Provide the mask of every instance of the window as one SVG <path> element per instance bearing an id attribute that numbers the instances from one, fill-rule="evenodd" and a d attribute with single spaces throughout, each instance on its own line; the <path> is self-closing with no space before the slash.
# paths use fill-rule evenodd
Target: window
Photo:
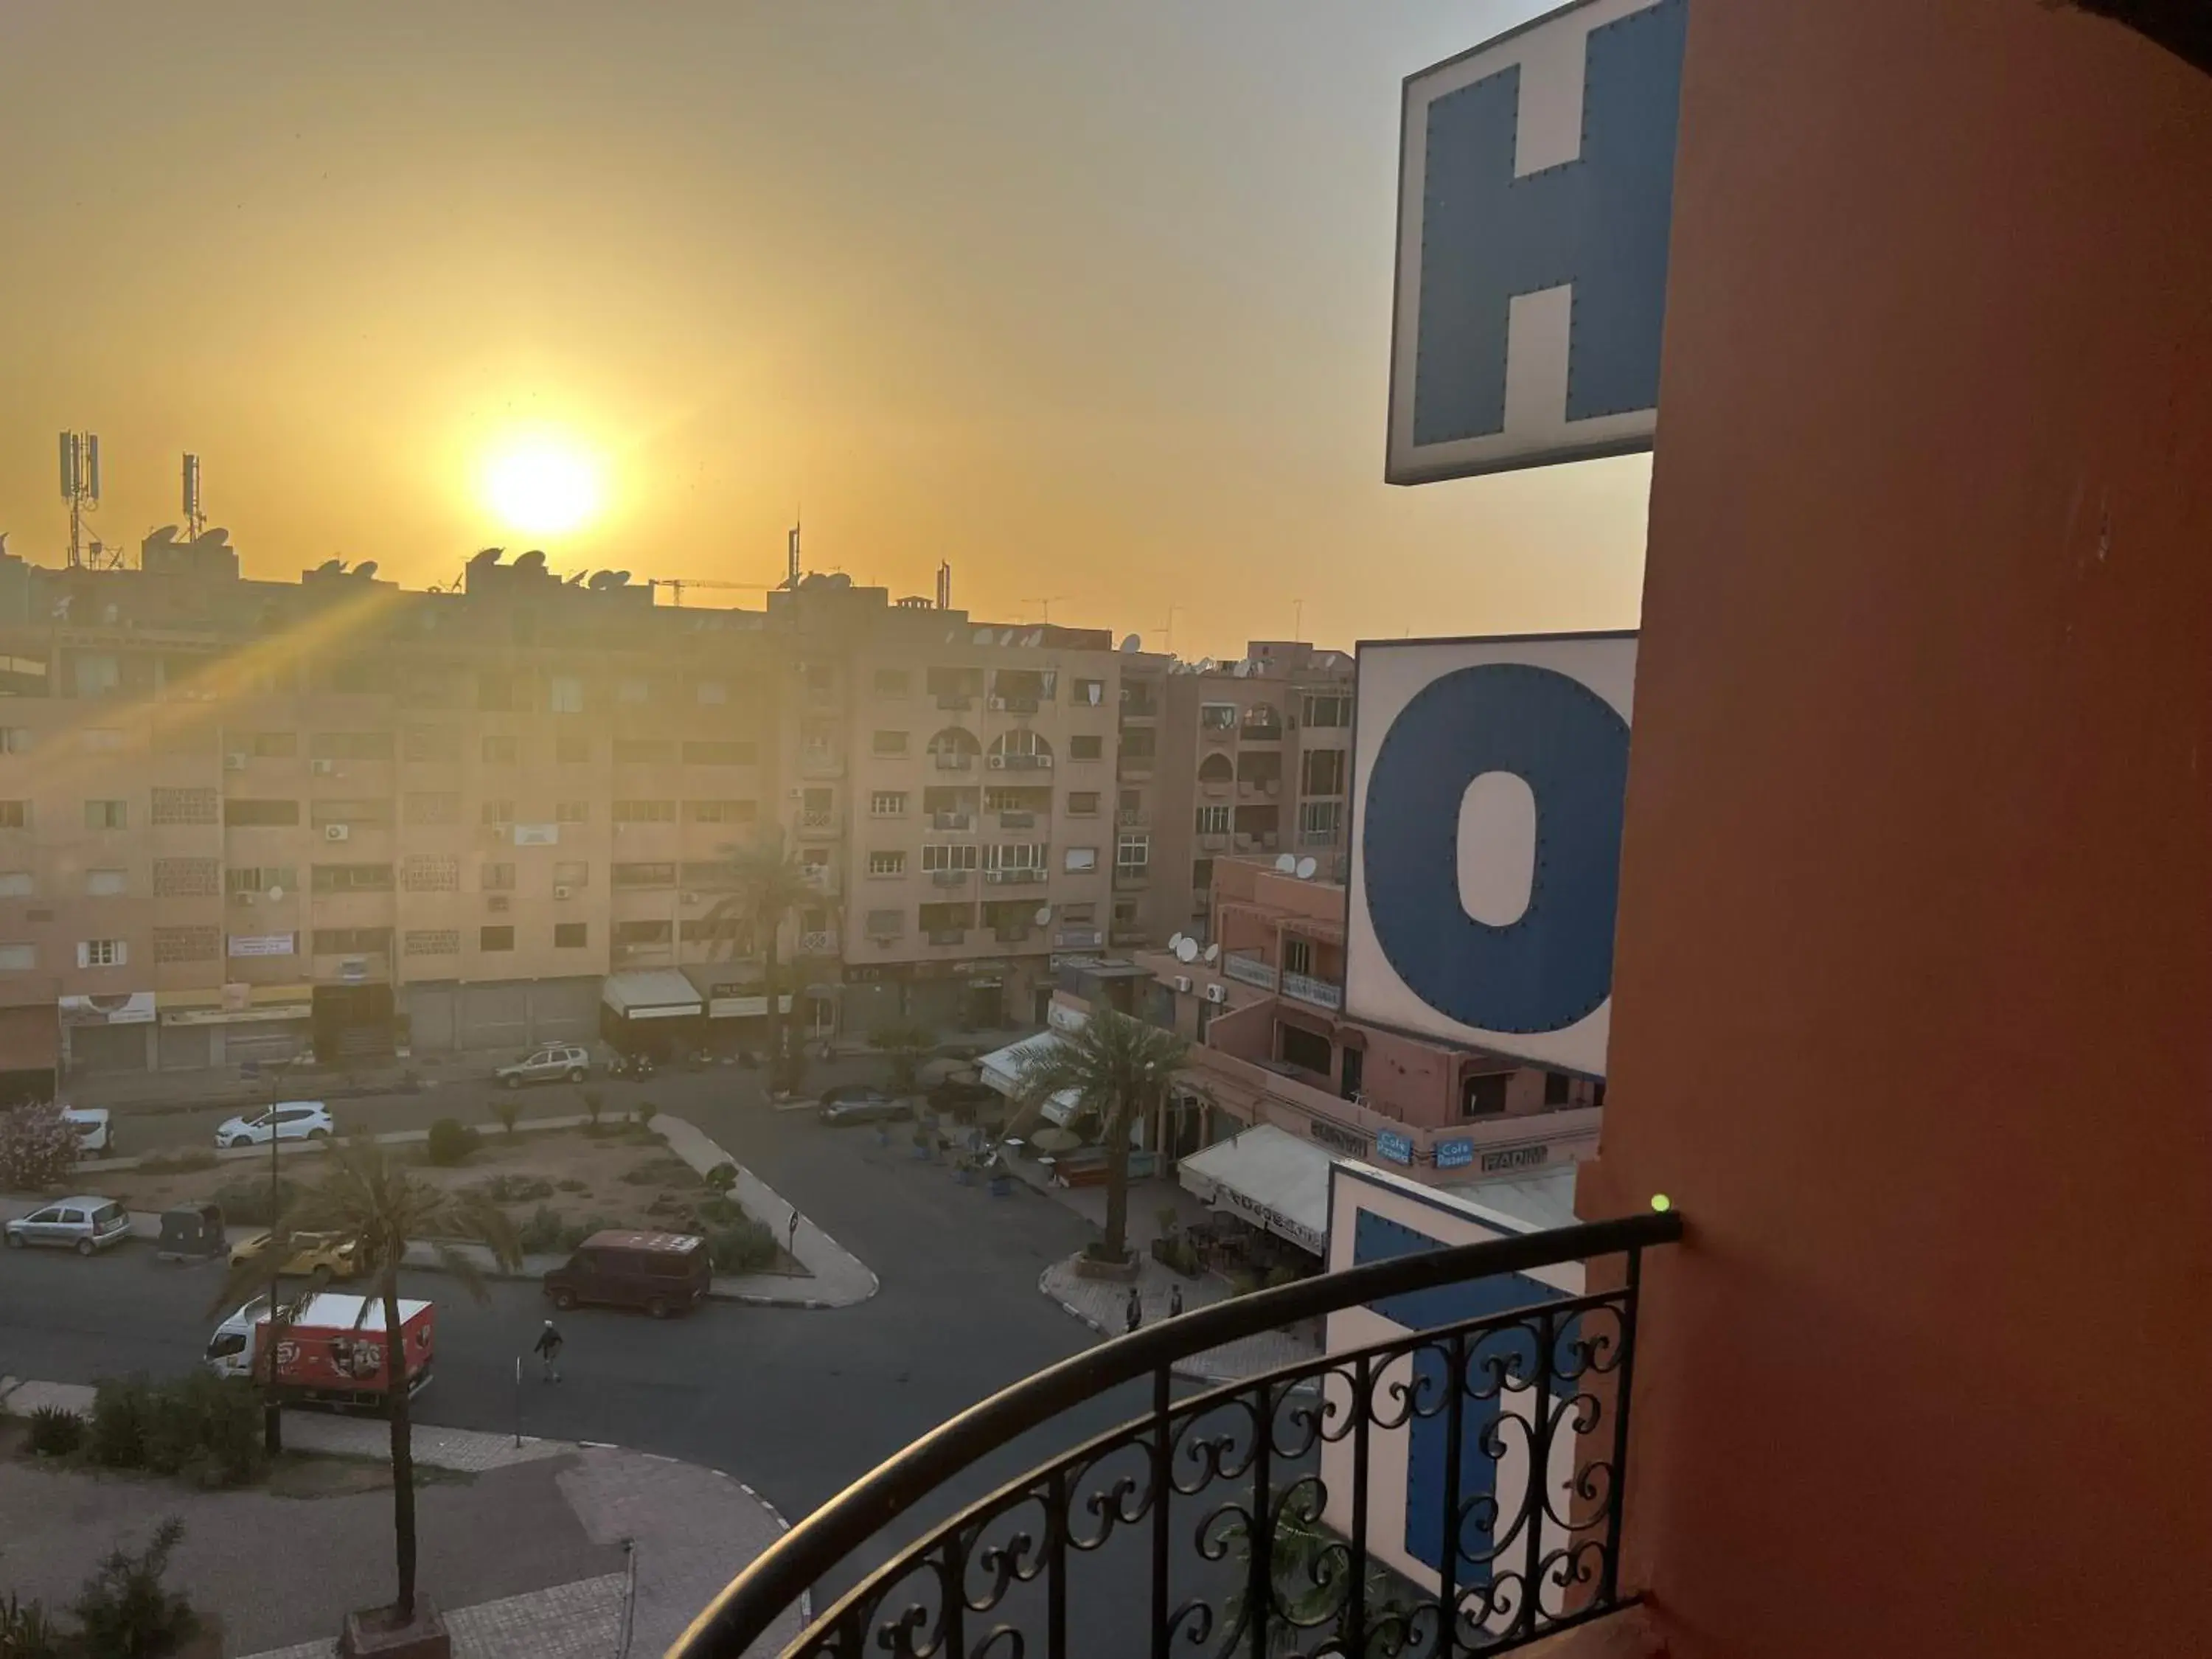
<path id="1" fill-rule="evenodd" d="M 830 867 L 830 848 L 817 847 L 802 849 L 800 856 L 801 867 L 804 872 L 825 872 Z"/>
<path id="2" fill-rule="evenodd" d="M 118 752 L 124 746 L 124 732 L 116 728 L 83 728 L 80 733 L 82 747 L 88 752 Z"/>
<path id="3" fill-rule="evenodd" d="M 1071 702 L 1076 706 L 1100 707 L 1104 703 L 1105 682 L 1099 678 L 1077 677 L 1072 682 Z"/>
<path id="4" fill-rule="evenodd" d="M 1119 869 L 1132 871 L 1141 871 L 1149 866 L 1149 836 L 1142 832 L 1123 832 L 1118 838 L 1116 848 L 1116 865 Z"/>
<path id="5" fill-rule="evenodd" d="M 617 862 L 611 866 L 611 882 L 616 888 L 664 888 L 675 886 L 677 882 L 677 866 L 672 862 Z"/>
<path id="6" fill-rule="evenodd" d="M 757 803 L 748 799 L 695 799 L 685 802 L 685 815 L 689 821 L 697 823 L 750 823 L 757 818 Z"/>
<path id="7" fill-rule="evenodd" d="M 408 824 L 456 824 L 460 819 L 460 796 L 454 792 L 410 792 L 403 797 L 403 818 Z"/>
<path id="8" fill-rule="evenodd" d="M 515 887 L 515 866 L 511 861 L 485 862 L 479 866 L 480 890 L 488 893 L 513 891 Z"/>
<path id="9" fill-rule="evenodd" d="M 979 848 L 974 843 L 951 845 L 925 845 L 922 849 L 921 867 L 926 873 L 941 871 L 973 871 L 978 867 Z"/>
<path id="10" fill-rule="evenodd" d="M 403 753 L 407 761 L 416 763 L 455 763 L 460 759 L 460 734 L 457 730 L 441 727 L 411 727 L 404 733 Z"/>
<path id="11" fill-rule="evenodd" d="M 310 867 L 312 888 L 315 893 L 334 893 L 351 891 L 392 891 L 393 887 L 393 866 L 389 864 L 362 863 L 359 864 L 317 864 Z"/>
<path id="12" fill-rule="evenodd" d="M 1200 729 L 1206 731 L 1227 731 L 1234 729 L 1239 722 L 1239 710 L 1234 703 L 1209 703 L 1201 704 L 1200 714 Z"/>
<path id="13" fill-rule="evenodd" d="M 902 851 L 871 851 L 868 861 L 868 874 L 872 877 L 902 877 L 906 872 L 906 854 Z"/>
<path id="14" fill-rule="evenodd" d="M 584 708 L 584 690 L 582 679 L 578 676 L 556 674 L 550 677 L 548 683 L 548 707 L 550 712 L 556 714 L 580 714 Z"/>
<path id="15" fill-rule="evenodd" d="M 485 952 L 506 952 L 514 950 L 514 929 L 511 925 L 483 926 L 479 928 L 479 951 Z"/>
<path id="16" fill-rule="evenodd" d="M 1340 728 L 1350 726 L 1352 699 L 1348 694 L 1324 694 L 1307 693 L 1304 700 L 1304 720 L 1308 727 Z"/>
<path id="17" fill-rule="evenodd" d="M 151 792 L 151 819 L 155 825 L 214 825 L 218 822 L 219 799 L 217 791 L 211 787 L 155 787 Z"/>
<path id="18" fill-rule="evenodd" d="M 79 698 L 96 698 L 112 695 L 120 687 L 119 663 L 114 655 L 103 653 L 81 653 L 76 657 L 73 665 L 75 693 Z"/>
<path id="19" fill-rule="evenodd" d="M 225 871 L 227 890 L 234 894 L 243 892 L 258 895 L 276 890 L 292 890 L 298 885 L 294 866 L 238 866 Z"/>
<path id="20" fill-rule="evenodd" d="M 888 940 L 902 937 L 904 932 L 904 912 L 897 908 L 869 909 L 866 916 L 865 931 L 870 939 L 878 940 Z"/>
<path id="21" fill-rule="evenodd" d="M 1310 844 L 1328 843 L 1335 840 L 1342 803 L 1332 800 L 1304 803 L 1300 809 L 1300 831 L 1302 840 Z"/>
<path id="22" fill-rule="evenodd" d="M 1571 1101 L 1572 1079 L 1564 1073 L 1547 1072 L 1544 1075 L 1544 1103 L 1547 1107 L 1568 1105 Z"/>
<path id="23" fill-rule="evenodd" d="M 84 803 L 85 823 L 88 829 L 98 830 L 121 830 L 127 827 L 127 805 L 125 801 L 115 799 L 88 799 Z"/>
<path id="24" fill-rule="evenodd" d="M 0 800 L 0 829 L 28 829 L 31 820 L 31 804 L 27 800 L 16 799 L 13 800 Z"/>
<path id="25" fill-rule="evenodd" d="M 393 755 L 393 736 L 389 731 L 319 732 L 311 735 L 310 758 L 337 761 L 390 761 Z"/>
<path id="26" fill-rule="evenodd" d="M 682 744 L 682 758 L 685 764 L 705 765 L 750 765 L 757 763 L 757 743 L 747 741 L 716 740 L 690 740 Z"/>
<path id="27" fill-rule="evenodd" d="M 1197 777 L 1201 784 L 1227 784 L 1234 779 L 1234 767 L 1228 756 L 1221 752 L 1213 752 L 1204 757 L 1197 769 Z"/>
<path id="28" fill-rule="evenodd" d="M 483 801 L 480 805 L 480 822 L 486 825 L 509 825 L 514 821 L 515 804 L 512 799 L 495 799 Z"/>
<path id="29" fill-rule="evenodd" d="M 1070 847 L 1065 850 L 1064 868 L 1066 872 L 1085 872 L 1096 871 L 1098 866 L 1098 849 L 1095 847 Z"/>
<path id="30" fill-rule="evenodd" d="M 1201 895 L 1210 887 L 1213 875 L 1214 861 L 1212 858 L 1194 859 L 1192 868 L 1192 884 L 1194 890 Z"/>
<path id="31" fill-rule="evenodd" d="M 617 703 L 628 705 L 643 705 L 651 702 L 651 684 L 645 677 L 620 677 L 616 683 L 616 700 Z"/>
<path id="32" fill-rule="evenodd" d="M 34 896 L 36 889 L 33 872 L 27 871 L 0 872 L 0 897 L 22 897 Z"/>
<path id="33" fill-rule="evenodd" d="M 870 799 L 870 810 L 872 816 L 881 817 L 903 817 L 908 810 L 908 794 L 904 792 L 879 792 L 872 793 Z"/>
<path id="34" fill-rule="evenodd" d="M 20 971 L 34 969 L 37 964 L 35 945 L 27 942 L 0 943 L 0 971 Z"/>
<path id="35" fill-rule="evenodd" d="M 1095 921 L 1096 906 L 1094 902 L 1085 902 L 1065 904 L 1060 907 L 1060 919 L 1065 925 L 1089 925 Z"/>
<path id="36" fill-rule="evenodd" d="M 262 799 L 232 798 L 223 802 L 224 823 L 230 826 L 293 826 L 300 823 L 300 803 L 294 799 Z"/>
<path id="37" fill-rule="evenodd" d="M 126 941 L 119 939 L 94 939 L 79 942 L 77 949 L 78 964 L 81 968 L 100 968 L 120 967 L 127 964 L 128 954 Z"/>
<path id="38" fill-rule="evenodd" d="M 1340 795 L 1344 793 L 1346 751 L 1340 749 L 1307 750 L 1302 761 L 1302 788 L 1305 793 L 1321 795 Z"/>
<path id="39" fill-rule="evenodd" d="M 553 943 L 556 949 L 585 949 L 588 943 L 588 924 L 582 922 L 556 922 L 553 931 Z"/>
<path id="40" fill-rule="evenodd" d="M 312 931 L 312 953 L 319 955 L 360 955 L 388 953 L 391 947 L 392 928 L 381 927 L 337 928 L 318 928 Z"/>
<path id="41" fill-rule="evenodd" d="M 1196 811 L 1196 832 L 1200 835 L 1224 835 L 1230 832 L 1231 809 L 1228 805 L 1200 805 Z"/>
<path id="42" fill-rule="evenodd" d="M 459 891 L 459 862 L 457 857 L 430 854 L 409 854 L 404 860 L 401 870 L 401 884 L 403 890 L 412 893 Z"/>
<path id="43" fill-rule="evenodd" d="M 1465 1077 L 1461 1088 L 1462 1115 L 1468 1118 L 1497 1115 L 1505 1111 L 1510 1073 L 1492 1073 Z"/>
<path id="44" fill-rule="evenodd" d="M 1096 761 L 1103 758 L 1103 737 L 1094 734 L 1087 735 L 1079 734 L 1069 737 L 1069 755 L 1072 761 Z"/>
<path id="45" fill-rule="evenodd" d="M 703 678 L 695 682 L 695 693 L 696 701 L 700 705 L 720 706 L 726 704 L 728 698 L 726 684 L 721 680 Z"/>
<path id="46" fill-rule="evenodd" d="M 1283 952 L 1282 967 L 1284 973 L 1310 976 L 1313 971 L 1313 949 L 1310 940 L 1292 937 L 1285 939 Z"/>
<path id="47" fill-rule="evenodd" d="M 902 668 L 878 668 L 874 672 L 872 683 L 874 696 L 883 698 L 904 698 L 909 694 L 910 671 Z"/>
<path id="48" fill-rule="evenodd" d="M 1284 1024 L 1279 1027 L 1280 1033 L 1279 1058 L 1284 1062 L 1325 1077 L 1331 1072 L 1334 1059 L 1333 1046 L 1328 1038 L 1297 1027 Z"/>
<path id="49" fill-rule="evenodd" d="M 514 764 L 520 758 L 519 738 L 509 734 L 487 734 L 481 740 L 481 758 L 485 763 Z"/>
<path id="50" fill-rule="evenodd" d="M 635 764 L 659 763 L 674 761 L 677 757 L 677 745 L 673 739 L 654 738 L 618 738 L 613 740 L 613 758 L 617 763 Z"/>
<path id="51" fill-rule="evenodd" d="M 665 920 L 653 921 L 634 921 L 617 922 L 613 927 L 613 942 L 618 947 L 634 947 L 647 945 L 665 945 L 671 942 L 672 933 L 672 922 Z"/>
<path id="52" fill-rule="evenodd" d="M 580 823 L 589 821 L 589 802 L 581 800 L 556 801 L 555 815 L 556 823 Z"/>
<path id="53" fill-rule="evenodd" d="M 742 918 L 723 915 L 688 920 L 682 924 L 681 937 L 687 943 L 716 942 L 728 944 L 737 954 L 750 954 L 752 947 L 749 924 Z"/>
<path id="54" fill-rule="evenodd" d="M 27 751 L 31 744 L 31 733 L 28 729 L 18 726 L 0 726 L 0 753 L 17 754 Z"/>
<path id="55" fill-rule="evenodd" d="M 872 754 L 887 757 L 903 757 L 908 753 L 910 735 L 908 732 L 879 729 L 873 732 L 872 738 Z"/>
<path id="56" fill-rule="evenodd" d="M 612 805 L 612 819 L 617 824 L 639 823 L 672 823 L 676 821 L 676 802 L 672 799 L 617 799 Z"/>
<path id="57" fill-rule="evenodd" d="M 1138 902 L 1133 899 L 1115 901 L 1112 915 L 1112 927 L 1117 930 L 1133 927 L 1137 921 Z"/>
<path id="58" fill-rule="evenodd" d="M 290 731 L 267 731 L 251 733 L 248 741 L 248 752 L 256 757 L 268 758 L 292 758 L 297 754 L 297 733 Z"/>
<path id="59" fill-rule="evenodd" d="M 313 799 L 310 804 L 312 823 L 318 826 L 333 824 L 380 826 L 388 823 L 390 809 L 388 798 L 349 799 L 329 798 Z"/>
<path id="60" fill-rule="evenodd" d="M 555 886 L 580 889 L 588 884 L 589 863 L 583 860 L 561 860 L 554 863 L 552 869 L 552 880 Z"/>
<path id="61" fill-rule="evenodd" d="M 124 895 L 127 890 L 127 872 L 118 868 L 93 868 L 85 872 L 85 893 L 92 896 L 112 896 Z"/>
<path id="62" fill-rule="evenodd" d="M 460 935 L 458 928 L 410 929 L 404 934 L 404 954 L 410 956 L 436 956 L 458 955 L 460 950 Z"/>
<path id="63" fill-rule="evenodd" d="M 566 764 L 587 763 L 590 758 L 591 748 L 588 736 L 565 733 L 556 736 L 555 756 L 556 763 Z"/>

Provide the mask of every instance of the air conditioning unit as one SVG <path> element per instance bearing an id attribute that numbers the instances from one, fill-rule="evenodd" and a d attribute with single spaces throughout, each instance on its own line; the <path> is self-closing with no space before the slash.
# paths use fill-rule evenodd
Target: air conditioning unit
<path id="1" fill-rule="evenodd" d="M 349 837 L 349 826 L 344 823 L 331 823 L 325 826 L 325 841 L 335 842 L 346 842 Z"/>
<path id="2" fill-rule="evenodd" d="M 1194 981 L 1190 975 L 1175 975 L 1173 981 L 1173 988 L 1177 993 L 1188 994 L 1193 990 Z"/>
<path id="3" fill-rule="evenodd" d="M 1039 753 L 1032 757 L 1037 769 L 1052 769 L 1054 757 L 1049 754 Z"/>
<path id="4" fill-rule="evenodd" d="M 493 913 L 505 913 L 510 911 L 512 905 L 512 896 L 506 894 L 494 894 L 487 898 L 487 909 Z"/>
<path id="5" fill-rule="evenodd" d="M 794 787 L 787 790 L 787 798 L 793 800 L 803 800 L 805 793 L 803 788 Z"/>
<path id="6" fill-rule="evenodd" d="M 701 896 L 696 891 L 684 891 L 680 894 L 681 902 L 687 905 L 696 905 L 701 902 Z"/>
<path id="7" fill-rule="evenodd" d="M 557 901 L 566 901 L 574 897 L 574 889 L 568 885 L 556 885 L 553 889 L 553 897 Z"/>
<path id="8" fill-rule="evenodd" d="M 988 767 L 991 769 L 1005 769 L 1006 763 L 1006 757 L 1003 754 L 994 753 L 987 757 Z"/>
<path id="9" fill-rule="evenodd" d="M 310 765 L 312 775 L 319 776 L 338 776 L 337 764 L 333 759 L 311 759 Z"/>
<path id="10" fill-rule="evenodd" d="M 234 751 L 225 754 L 224 765 L 226 771 L 242 771 L 246 769 L 249 757 L 246 753 Z"/>
<path id="11" fill-rule="evenodd" d="M 248 907 L 254 905 L 257 902 L 258 895 L 251 891 L 240 891 L 233 894 L 232 898 L 234 904 Z"/>
<path id="12" fill-rule="evenodd" d="M 1205 996 L 1206 1002 L 1218 1005 L 1225 1003 L 1227 1000 L 1226 986 L 1218 983 L 1212 983 L 1206 987 Z"/>

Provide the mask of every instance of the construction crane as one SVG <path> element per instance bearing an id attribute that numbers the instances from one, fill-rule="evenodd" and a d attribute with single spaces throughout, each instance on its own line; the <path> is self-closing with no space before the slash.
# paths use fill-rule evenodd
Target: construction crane
<path id="1" fill-rule="evenodd" d="M 672 590 L 673 605 L 681 607 L 684 592 L 687 588 L 715 589 L 759 592 L 774 591 L 780 585 L 745 583 L 706 579 L 653 579 L 651 586 L 657 588 L 665 586 Z"/>

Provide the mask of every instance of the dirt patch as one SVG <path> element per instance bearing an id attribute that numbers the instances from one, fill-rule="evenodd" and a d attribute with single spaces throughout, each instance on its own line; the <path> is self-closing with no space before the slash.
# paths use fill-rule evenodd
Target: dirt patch
<path id="1" fill-rule="evenodd" d="M 284 1454 L 270 1468 L 265 1489 L 273 1497 L 299 1499 L 315 1499 L 389 1490 L 392 1483 L 388 1462 L 375 1459 L 323 1455 Z M 467 1484 L 475 1479 L 473 1474 L 416 1463 L 414 1471 L 414 1484 L 418 1489 L 433 1485 Z"/>

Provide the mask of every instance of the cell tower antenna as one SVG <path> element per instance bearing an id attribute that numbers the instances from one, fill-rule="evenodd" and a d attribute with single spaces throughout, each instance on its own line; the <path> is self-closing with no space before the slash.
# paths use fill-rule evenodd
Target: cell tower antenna
<path id="1" fill-rule="evenodd" d="M 70 505 L 70 518 L 69 564 L 73 568 L 85 567 L 84 514 L 99 507 L 101 484 L 100 439 L 96 434 L 64 431 L 59 434 L 59 465 L 61 494 Z M 94 542 L 94 564 L 100 562 L 100 545 Z"/>
<path id="2" fill-rule="evenodd" d="M 801 558 L 802 517 L 795 512 L 793 524 L 787 533 L 787 574 L 783 586 L 794 590 L 799 586 L 801 571 Z"/>
<path id="3" fill-rule="evenodd" d="M 195 453 L 185 453 L 182 463 L 181 505 L 186 525 L 186 533 L 189 539 L 196 540 L 205 532 L 206 523 L 201 493 L 201 465 L 199 457 Z"/>
<path id="4" fill-rule="evenodd" d="M 950 561 L 941 561 L 936 574 L 936 605 L 940 611 L 951 609 L 952 575 L 952 568 Z"/>

